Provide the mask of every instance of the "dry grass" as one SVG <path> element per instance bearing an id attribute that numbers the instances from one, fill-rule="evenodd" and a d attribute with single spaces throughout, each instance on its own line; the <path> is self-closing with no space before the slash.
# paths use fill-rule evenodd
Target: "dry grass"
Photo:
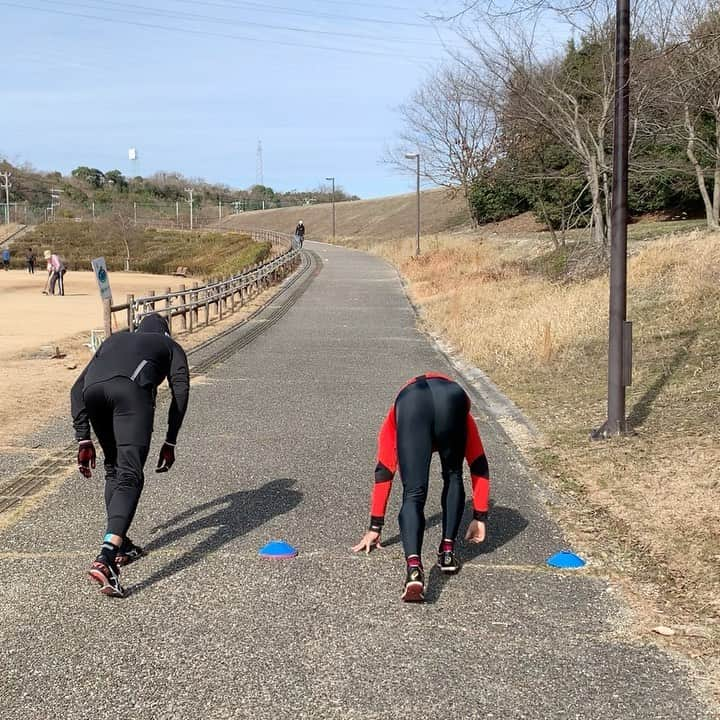
<path id="1" fill-rule="evenodd" d="M 416 194 L 404 195 L 367 200 L 351 201 L 336 203 L 336 225 L 337 241 L 351 244 L 369 239 L 384 239 L 411 235 L 416 229 Z M 307 230 L 307 238 L 317 240 L 332 240 L 332 208 L 330 204 L 320 204 L 307 206 L 248 212 L 226 218 L 220 227 L 240 231 L 261 228 L 292 233 L 299 219 L 303 220 Z M 458 197 L 452 197 L 444 190 L 428 190 L 421 194 L 421 207 L 423 232 L 439 232 L 468 222 L 468 216 L 464 201 Z"/>
<path id="2" fill-rule="evenodd" d="M 543 441 L 533 452 L 535 464 L 572 499 L 559 513 L 577 548 L 594 558 L 594 566 L 627 585 L 641 605 L 644 628 L 660 623 L 679 629 L 672 642 L 703 662 L 709 674 L 720 680 L 720 425 L 718 421 L 720 383 L 720 236 L 696 232 L 637 245 L 630 260 L 628 314 L 634 323 L 635 347 L 634 383 L 628 394 L 628 415 L 636 434 L 609 442 L 591 443 L 587 434 L 605 418 L 608 281 L 606 277 L 558 284 L 529 271 L 528 259 L 548 251 L 547 243 L 446 235 L 428 238 L 423 256 L 411 259 L 408 240 L 365 244 L 365 248 L 394 262 L 409 282 L 411 297 L 422 308 L 424 321 L 491 376 L 543 430 Z"/>

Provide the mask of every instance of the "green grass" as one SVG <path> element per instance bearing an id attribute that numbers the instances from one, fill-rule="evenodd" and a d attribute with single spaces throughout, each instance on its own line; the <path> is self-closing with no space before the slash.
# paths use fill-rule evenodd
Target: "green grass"
<path id="1" fill-rule="evenodd" d="M 235 232 L 195 232 L 129 228 L 123 229 L 116 224 L 100 222 L 94 223 L 57 222 L 41 225 L 22 239 L 22 243 L 14 248 L 13 267 L 23 267 L 25 248 L 33 247 L 40 266 L 44 266 L 43 251 L 48 249 L 61 255 L 70 270 L 89 270 L 91 258 L 105 257 L 109 270 L 125 270 L 126 242 L 130 252 L 130 270 L 160 274 L 172 273 L 179 267 L 187 267 L 192 276 L 211 277 L 231 276 L 246 267 L 262 261 L 270 255 L 271 243 L 257 243 L 247 234 Z"/>

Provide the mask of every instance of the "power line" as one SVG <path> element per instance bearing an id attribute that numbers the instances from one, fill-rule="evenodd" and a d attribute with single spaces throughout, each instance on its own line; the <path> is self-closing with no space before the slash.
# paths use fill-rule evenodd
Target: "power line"
<path id="1" fill-rule="evenodd" d="M 382 37 L 365 34 L 305 28 L 255 22 L 250 20 L 238 20 L 230 18 L 221 18 L 194 13 L 180 12 L 172 12 L 151 9 L 144 6 L 127 3 L 107 2 L 103 1 L 100 8 L 112 12 L 125 12 L 129 9 L 138 10 L 145 14 L 167 19 L 175 19 L 179 20 L 188 19 L 208 23 L 250 26 L 267 29 L 278 30 L 316 35 L 336 36 L 375 41 L 387 41 L 395 44 L 399 43 L 413 45 L 443 45 L 437 41 L 425 40 L 410 40 L 406 38 Z M 72 0 L 67 4 L 94 10 L 100 9 L 94 4 Z M 49 5 L 55 5 L 54 0 L 34 0 Z M 107 7 L 116 6 L 117 10 Z"/>
<path id="2" fill-rule="evenodd" d="M 247 0 L 240 0 L 224 2 L 214 2 L 210 0 L 174 0 L 184 4 L 244 9 L 254 9 L 266 12 L 272 12 L 321 19 L 332 19 L 345 21 L 351 21 L 403 27 L 416 27 L 427 29 L 430 22 L 415 22 L 353 16 L 308 10 L 300 10 L 283 6 L 278 6 Z"/>
<path id="3" fill-rule="evenodd" d="M 412 7 L 404 6 L 389 5 L 384 3 L 380 6 L 376 4 L 357 2 L 355 1 L 352 3 L 354 7 L 365 7 L 373 9 L 381 9 L 395 10 L 415 13 L 417 9 Z M 347 0 L 316 0 L 314 1 L 323 4 L 337 5 L 347 7 Z"/>
<path id="4" fill-rule="evenodd" d="M 54 8 L 41 8 L 0 0 L 0 6 L 13 7 L 18 9 L 98 21 L 121 24 L 150 29 L 160 30 L 204 37 L 218 37 L 228 39 L 259 43 L 265 45 L 278 45 L 290 47 L 295 47 L 346 54 L 382 57 L 390 57 L 417 62 L 428 61 L 428 57 L 417 57 L 377 50 L 364 50 L 331 46 L 323 46 L 292 41 L 270 40 L 265 38 L 208 31 L 204 31 L 187 28 L 168 26 L 152 23 L 95 15 L 58 10 Z"/>

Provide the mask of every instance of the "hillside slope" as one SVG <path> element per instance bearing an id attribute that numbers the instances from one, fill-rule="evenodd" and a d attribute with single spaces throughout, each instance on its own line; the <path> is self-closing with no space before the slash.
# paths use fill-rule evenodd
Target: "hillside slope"
<path id="1" fill-rule="evenodd" d="M 412 236 L 416 229 L 416 195 L 413 193 L 392 197 L 336 203 L 336 236 L 346 240 L 359 239 L 388 239 Z M 226 218 L 221 224 L 225 229 L 242 230 L 262 228 L 291 233 L 301 218 L 306 226 L 308 238 L 323 240 L 332 239 L 332 204 L 320 204 L 307 206 L 248 212 Z M 436 233 L 465 224 L 468 220 L 466 209 L 462 198 L 451 198 L 444 189 L 437 189 L 421 192 L 421 226 L 423 234 Z"/>

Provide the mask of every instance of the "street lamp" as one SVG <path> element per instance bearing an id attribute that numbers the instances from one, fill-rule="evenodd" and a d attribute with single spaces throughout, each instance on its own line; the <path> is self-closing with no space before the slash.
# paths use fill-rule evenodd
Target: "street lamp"
<path id="1" fill-rule="evenodd" d="M 611 233 L 609 328 L 608 368 L 608 414 L 604 425 L 590 435 L 595 439 L 627 433 L 626 408 L 626 388 L 632 382 L 632 323 L 627 321 L 627 235 L 628 211 L 629 98 L 630 44 L 630 0 L 616 0 L 615 95 L 612 206 Z"/>
<path id="2" fill-rule="evenodd" d="M 193 231 L 193 188 L 189 187 L 185 188 L 185 192 L 187 192 L 190 198 L 185 202 L 189 202 L 190 211 L 190 230 Z"/>
<path id="3" fill-rule="evenodd" d="M 420 153 L 405 153 L 405 159 L 416 159 L 417 163 L 416 168 L 417 194 L 417 231 L 415 255 L 420 256 Z"/>
<path id="4" fill-rule="evenodd" d="M 332 228 L 333 240 L 335 240 L 336 232 L 336 225 L 335 202 L 335 177 L 325 177 L 326 181 L 332 181 Z"/>

